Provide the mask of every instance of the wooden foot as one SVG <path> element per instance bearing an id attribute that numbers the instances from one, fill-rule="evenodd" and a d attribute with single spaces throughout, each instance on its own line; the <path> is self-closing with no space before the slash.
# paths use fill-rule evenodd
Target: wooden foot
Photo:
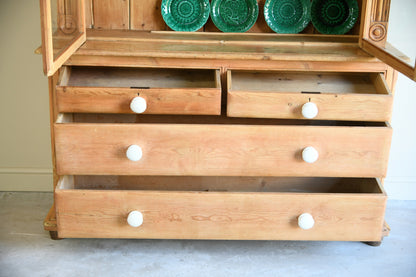
<path id="1" fill-rule="evenodd" d="M 49 231 L 50 236 L 52 240 L 60 240 L 63 239 L 58 237 L 58 232 L 56 231 Z"/>
<path id="2" fill-rule="evenodd" d="M 362 242 L 370 246 L 377 247 L 381 245 L 382 241 L 370 241 L 366 242 Z"/>
<path id="3" fill-rule="evenodd" d="M 382 237 L 380 241 L 367 241 L 362 243 L 364 243 L 370 246 L 377 247 L 381 245 L 383 238 L 389 235 L 390 229 L 389 225 L 384 221 L 384 222 L 382 230 Z"/>

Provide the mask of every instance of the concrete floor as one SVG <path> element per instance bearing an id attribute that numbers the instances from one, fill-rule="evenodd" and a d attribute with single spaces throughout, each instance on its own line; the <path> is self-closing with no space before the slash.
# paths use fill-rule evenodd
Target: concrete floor
<path id="1" fill-rule="evenodd" d="M 58 241 L 51 240 L 48 233 L 42 229 L 42 222 L 52 202 L 52 193 L 20 193 L 0 192 L 0 276 L 124 276 L 283 276 L 409 276 L 416 277 L 416 242 L 412 235 L 415 227 L 416 201 L 389 201 L 386 214 L 386 219 L 392 229 L 389 237 L 385 238 L 380 247 L 371 247 L 358 242 L 241 241 L 184 241 L 172 240 L 66 239 Z"/>

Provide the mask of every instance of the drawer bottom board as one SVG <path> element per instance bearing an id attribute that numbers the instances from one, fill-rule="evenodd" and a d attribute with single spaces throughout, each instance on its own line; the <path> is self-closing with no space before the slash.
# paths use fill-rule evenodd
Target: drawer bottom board
<path id="1" fill-rule="evenodd" d="M 353 178 L 269 178 L 215 177 L 136 177 L 99 177 L 93 182 L 95 177 L 65 176 L 60 180 L 55 193 L 58 229 L 59 237 L 90 238 L 140 238 L 163 239 L 210 239 L 233 240 L 334 240 L 357 241 L 381 241 L 385 206 L 387 198 L 378 180 L 370 178 L 357 179 Z M 305 230 L 298 227 L 298 216 L 304 213 L 310 213 L 316 222 L 311 229 Z M 127 224 L 127 215 L 135 209 L 143 214 L 143 224 L 137 228 Z M 183 190 L 179 190 L 175 181 L 181 181 Z M 91 189 L 86 185 L 85 180 L 92 182 Z M 241 191 L 237 183 L 238 179 L 242 182 Z M 152 187 L 140 184 L 152 183 Z M 210 182 L 215 185 L 209 186 Z"/>

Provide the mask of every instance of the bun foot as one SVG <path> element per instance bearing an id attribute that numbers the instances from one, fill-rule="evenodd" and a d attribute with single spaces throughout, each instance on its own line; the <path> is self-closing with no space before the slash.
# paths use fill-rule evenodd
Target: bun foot
<path id="1" fill-rule="evenodd" d="M 49 231 L 50 237 L 52 240 L 60 240 L 63 239 L 58 237 L 58 232 L 56 231 Z"/>
<path id="2" fill-rule="evenodd" d="M 369 241 L 365 242 L 362 242 L 370 246 L 377 247 L 381 245 L 382 241 Z"/>

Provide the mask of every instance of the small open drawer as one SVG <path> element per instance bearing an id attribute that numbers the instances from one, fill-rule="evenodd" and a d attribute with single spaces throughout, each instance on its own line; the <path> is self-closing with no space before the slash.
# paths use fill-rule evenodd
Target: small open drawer
<path id="1" fill-rule="evenodd" d="M 63 67 L 56 89 L 57 108 L 59 112 L 90 113 L 134 113 L 157 114 L 180 114 L 203 115 L 219 115 L 221 111 L 221 93 L 220 74 L 219 70 L 179 69 L 147 68 L 124 68 L 102 67 L 74 67 Z"/>
<path id="2" fill-rule="evenodd" d="M 123 176 L 65 176 L 60 179 L 55 191 L 56 211 L 59 237 L 66 237 L 187 239 L 301 240 L 336 240 L 359 241 L 381 241 L 385 207 L 387 197 L 378 180 L 370 178 L 287 178 L 239 177 Z"/>
<path id="3" fill-rule="evenodd" d="M 377 73 L 325 73 L 303 72 L 257 72 L 232 70 L 227 72 L 227 85 L 228 89 L 227 106 L 227 115 L 233 117 L 277 118 L 300 119 L 343 120 L 360 121 L 390 121 L 392 106 L 392 95 L 387 86 L 383 74 Z"/>

